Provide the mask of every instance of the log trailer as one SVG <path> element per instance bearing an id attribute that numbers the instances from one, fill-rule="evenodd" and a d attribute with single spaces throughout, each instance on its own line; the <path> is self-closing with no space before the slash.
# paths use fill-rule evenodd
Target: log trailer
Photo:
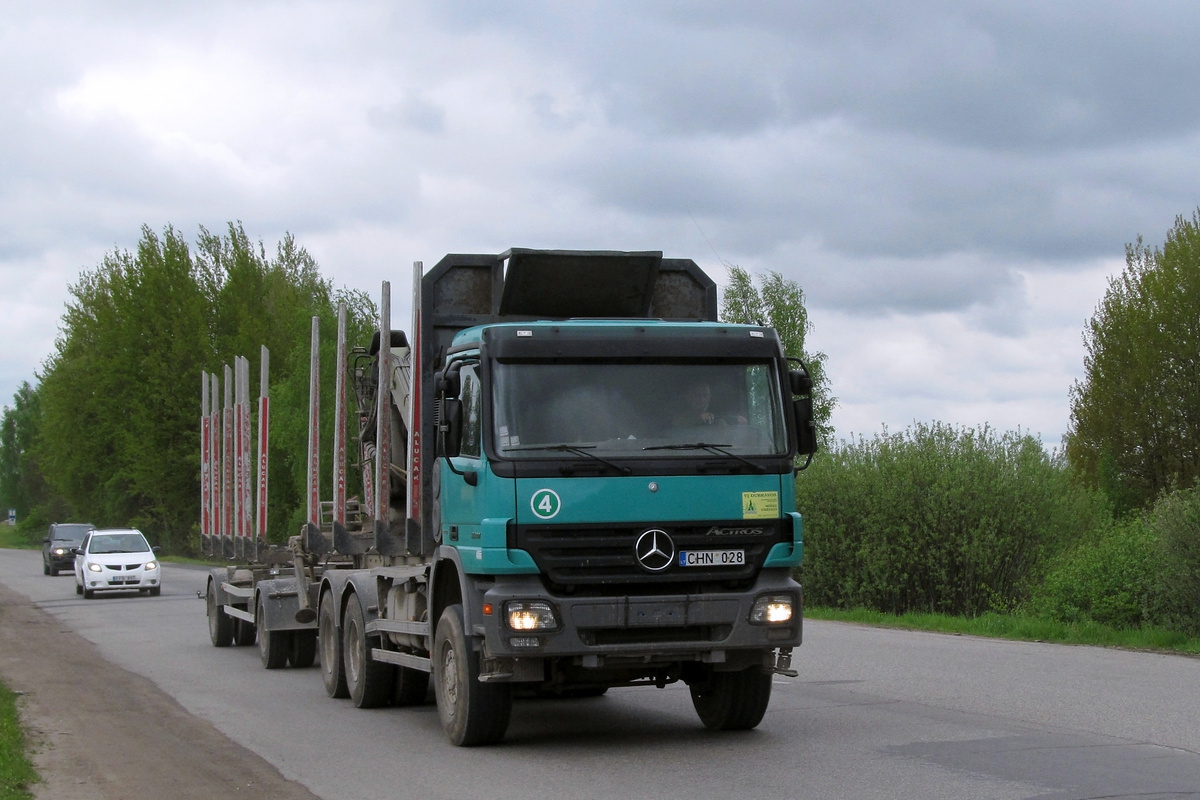
<path id="1" fill-rule="evenodd" d="M 716 285 L 691 259 L 665 259 L 660 252 L 513 250 L 498 255 L 448 254 L 427 274 L 414 264 L 412 336 L 391 328 L 389 286 L 384 282 L 378 328 L 369 347 L 346 350 L 344 312 L 340 314 L 334 415 L 332 500 L 319 500 L 318 369 L 314 319 L 307 524 L 284 545 L 265 545 L 265 459 L 259 455 L 258 530 L 253 532 L 247 365 L 239 361 L 238 402 L 232 402 L 228 367 L 224 411 L 217 411 L 217 377 L 204 377 L 201 530 L 206 550 L 241 563 L 211 570 L 204 595 L 212 645 L 258 644 L 265 668 L 319 666 L 326 692 L 364 707 L 423 703 L 431 683 L 443 730 L 454 745 L 486 745 L 505 736 L 515 694 L 596 696 L 613 687 L 687 684 L 702 725 L 715 730 L 754 728 L 766 713 L 774 674 L 794 675 L 790 656 L 802 637 L 802 590 L 791 574 L 802 558 L 802 522 L 795 509 L 794 474 L 816 451 L 810 378 L 802 362 L 786 355 L 773 328 L 717 322 Z M 363 500 L 346 499 L 346 382 L 357 406 L 356 464 L 363 474 Z M 264 393 L 259 409 L 260 455 L 268 407 Z"/>

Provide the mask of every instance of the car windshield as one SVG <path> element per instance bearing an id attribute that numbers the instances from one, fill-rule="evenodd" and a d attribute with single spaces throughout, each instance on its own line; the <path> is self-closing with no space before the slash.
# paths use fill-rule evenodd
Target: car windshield
<path id="1" fill-rule="evenodd" d="M 713 446 L 732 454 L 758 456 L 787 454 L 787 443 L 782 417 L 782 398 L 773 364 L 766 361 L 692 363 L 597 361 L 499 363 L 495 366 L 493 393 L 495 405 L 493 440 L 499 455 L 508 458 L 546 458 L 549 453 L 579 457 L 661 458 L 665 454 L 712 458 Z"/>
<path id="2" fill-rule="evenodd" d="M 146 552 L 150 549 L 144 537 L 138 533 L 123 533 L 119 534 L 97 534 L 92 537 L 88 550 L 92 554 L 133 553 Z"/>
<path id="3" fill-rule="evenodd" d="M 53 540 L 58 541 L 74 543 L 76 544 L 82 542 L 87 533 L 92 528 L 89 526 L 75 526 L 59 525 L 54 529 Z"/>

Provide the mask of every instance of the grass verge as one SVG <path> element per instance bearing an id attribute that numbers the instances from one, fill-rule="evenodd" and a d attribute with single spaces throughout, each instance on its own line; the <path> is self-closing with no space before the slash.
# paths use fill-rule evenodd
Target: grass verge
<path id="1" fill-rule="evenodd" d="M 1200 640 L 1180 633 L 1159 628 L 1116 629 L 1092 622 L 1070 624 L 1024 616 L 989 613 L 973 618 L 967 618 L 928 613 L 887 614 L 863 609 L 841 610 L 806 606 L 804 615 L 812 619 L 849 622 L 885 627 L 1018 640 L 1112 647 L 1135 650 L 1200 655 Z"/>
<path id="2" fill-rule="evenodd" d="M 0 800 L 30 800 L 33 796 L 29 788 L 40 779 L 27 755 L 25 738 L 21 728 L 16 702 L 16 695 L 5 686 L 0 685 Z"/>

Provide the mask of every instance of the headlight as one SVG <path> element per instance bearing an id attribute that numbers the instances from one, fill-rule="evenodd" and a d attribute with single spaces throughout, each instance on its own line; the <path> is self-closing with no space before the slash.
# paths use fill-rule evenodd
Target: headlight
<path id="1" fill-rule="evenodd" d="M 159 567 L 155 561 L 149 561 L 144 566 L 144 571 L 152 571 L 157 569 Z"/>
<path id="2" fill-rule="evenodd" d="M 95 563 L 90 563 L 90 561 L 87 565 L 87 569 L 92 572 L 96 572 L 97 573 L 102 572 L 102 565 Z"/>
<path id="3" fill-rule="evenodd" d="M 55 548 L 54 551 L 53 551 L 55 555 L 61 556 L 65 554 L 67 552 L 62 548 Z"/>
<path id="4" fill-rule="evenodd" d="M 757 598 L 750 613 L 749 620 L 751 624 L 764 624 L 769 625 L 790 623 L 794 614 L 794 597 L 790 594 L 779 594 L 777 595 L 764 595 Z"/>
<path id="5" fill-rule="evenodd" d="M 505 604 L 506 620 L 510 629 L 520 631 L 554 630 L 559 627 L 555 611 L 552 605 L 543 601 L 510 601 Z"/>

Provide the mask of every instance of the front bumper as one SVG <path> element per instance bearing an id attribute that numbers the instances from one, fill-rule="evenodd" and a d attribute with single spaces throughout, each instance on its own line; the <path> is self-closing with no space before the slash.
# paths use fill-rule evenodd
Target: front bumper
<path id="1" fill-rule="evenodd" d="M 59 571 L 69 571 L 73 569 L 75 560 L 73 555 L 57 556 L 52 554 L 48 560 L 51 567 Z"/>
<path id="2" fill-rule="evenodd" d="M 477 632 L 484 634 L 487 652 L 490 657 L 541 658 L 573 657 L 584 668 L 637 662 L 645 664 L 687 661 L 722 664 L 730 651 L 764 651 L 799 646 L 802 639 L 802 590 L 786 570 L 762 570 L 753 588 L 741 592 L 721 591 L 688 594 L 593 597 L 552 596 L 535 576 L 506 576 L 494 583 L 478 585 L 482 594 L 480 608 L 492 608 L 492 614 L 479 614 Z M 512 631 L 506 623 L 504 609 L 509 600 L 543 601 L 554 605 L 559 625 L 554 631 Z M 754 601 L 762 595 L 790 594 L 794 599 L 792 620 L 785 624 L 752 624 L 749 620 Z"/>
<path id="3" fill-rule="evenodd" d="M 84 588 L 90 591 L 114 591 L 147 589 L 156 587 L 161 584 L 160 575 L 160 569 L 149 572 L 138 572 L 126 571 L 118 573 L 106 570 L 102 573 L 86 572 L 84 580 Z"/>

